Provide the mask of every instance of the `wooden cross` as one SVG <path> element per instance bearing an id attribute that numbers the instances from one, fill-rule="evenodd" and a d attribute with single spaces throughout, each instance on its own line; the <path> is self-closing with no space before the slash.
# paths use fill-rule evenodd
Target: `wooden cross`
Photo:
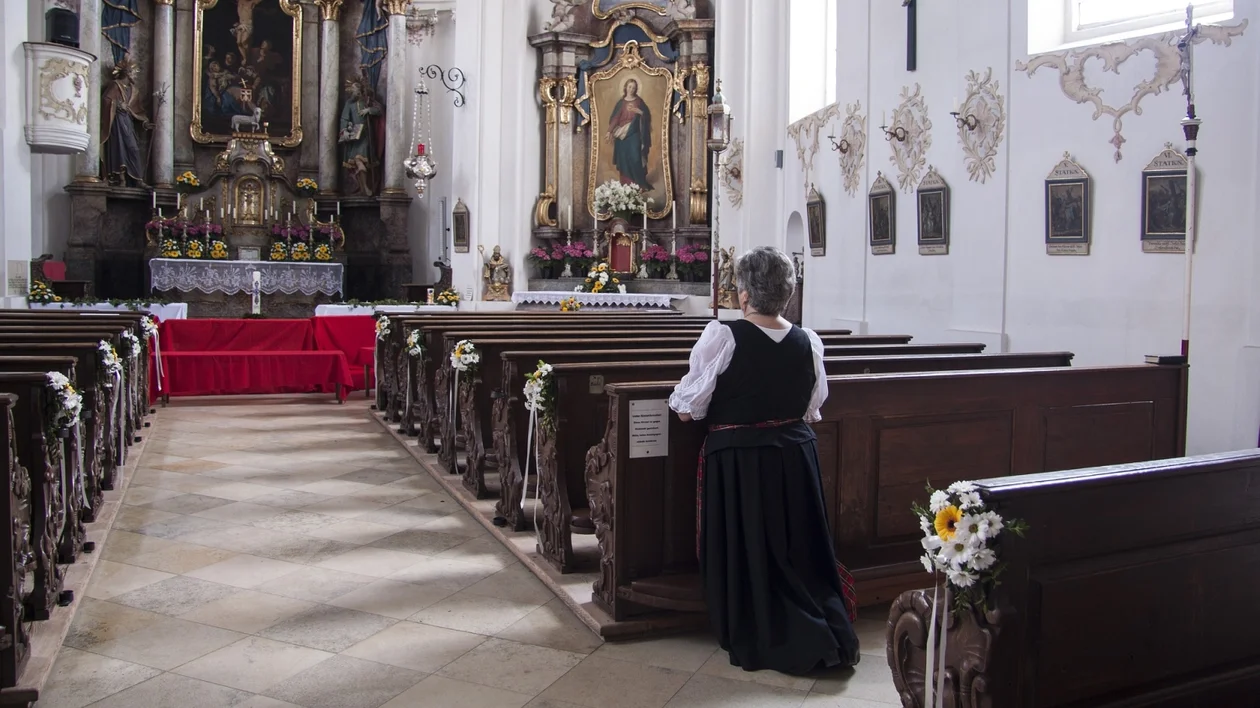
<path id="1" fill-rule="evenodd" d="M 917 65 L 917 0 L 902 0 L 902 6 L 906 8 L 907 16 L 907 52 L 906 69 L 911 72 L 916 71 Z"/>

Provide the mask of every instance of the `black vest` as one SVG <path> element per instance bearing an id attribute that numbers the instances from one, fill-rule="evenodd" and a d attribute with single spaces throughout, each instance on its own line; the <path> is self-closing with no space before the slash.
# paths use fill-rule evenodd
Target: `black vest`
<path id="1" fill-rule="evenodd" d="M 777 343 L 752 323 L 742 320 L 723 323 L 730 328 L 734 337 L 735 349 L 729 366 L 718 378 L 706 419 L 708 425 L 745 425 L 778 420 L 799 420 L 805 415 L 816 379 L 812 350 L 809 337 L 802 329 L 794 326 L 784 339 Z"/>

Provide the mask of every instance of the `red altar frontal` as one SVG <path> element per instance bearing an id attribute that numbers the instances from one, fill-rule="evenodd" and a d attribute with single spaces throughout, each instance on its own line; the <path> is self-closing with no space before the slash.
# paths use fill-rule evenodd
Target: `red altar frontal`
<path id="1" fill-rule="evenodd" d="M 371 315 L 296 319 L 194 319 L 165 321 L 160 325 L 159 346 L 153 354 L 162 358 L 155 363 L 151 397 L 257 394 L 336 392 L 340 401 L 351 390 L 360 390 L 370 385 L 371 356 L 364 362 L 362 353 L 375 345 L 375 322 Z"/>

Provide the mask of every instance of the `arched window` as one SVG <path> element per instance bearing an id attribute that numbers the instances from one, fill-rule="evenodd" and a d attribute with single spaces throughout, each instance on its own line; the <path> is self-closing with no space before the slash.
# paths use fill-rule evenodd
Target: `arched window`
<path id="1" fill-rule="evenodd" d="M 1217 23 L 1233 17 L 1233 0 L 1029 0 L 1029 53 L 1035 53 L 1055 50 L 1065 47 L 1098 44 L 1177 29 L 1184 26 L 1187 5 L 1193 5 L 1196 23 Z"/>
<path id="2" fill-rule="evenodd" d="M 837 0 L 790 0 L 789 55 L 789 121 L 794 122 L 836 101 L 837 65 Z"/>

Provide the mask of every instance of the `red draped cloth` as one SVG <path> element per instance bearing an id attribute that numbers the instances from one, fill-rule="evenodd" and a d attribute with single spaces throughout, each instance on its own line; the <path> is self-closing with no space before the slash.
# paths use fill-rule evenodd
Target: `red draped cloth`
<path id="1" fill-rule="evenodd" d="M 165 379 L 162 394 L 173 396 L 302 393 L 321 391 L 333 384 L 342 384 L 343 397 L 352 384 L 351 371 L 344 354 L 338 351 L 290 351 L 256 352 L 232 351 L 162 352 Z"/>
<path id="2" fill-rule="evenodd" d="M 308 351 L 316 349 L 312 319 L 169 319 L 160 325 L 161 351 L 167 353 L 182 351 Z"/>
<path id="3" fill-rule="evenodd" d="M 342 351 L 351 366 L 351 374 L 353 378 L 353 389 L 357 390 L 365 388 L 363 365 L 373 365 L 373 354 L 376 334 L 374 317 L 369 315 L 364 316 L 316 317 L 312 319 L 315 347 L 320 351 Z M 365 359 L 363 354 L 365 349 L 368 353 Z"/>

